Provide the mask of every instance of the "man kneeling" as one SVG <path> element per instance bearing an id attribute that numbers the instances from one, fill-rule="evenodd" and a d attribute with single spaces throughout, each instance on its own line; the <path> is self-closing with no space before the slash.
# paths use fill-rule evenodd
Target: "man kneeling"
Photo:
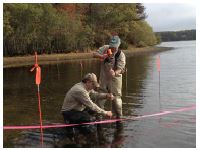
<path id="1" fill-rule="evenodd" d="M 112 112 L 110 111 L 106 111 L 97 106 L 91 99 L 91 98 L 96 100 L 99 99 L 104 99 L 113 100 L 113 95 L 110 93 L 99 93 L 93 90 L 98 87 L 99 87 L 99 84 L 98 84 L 96 75 L 93 73 L 87 73 L 80 83 L 75 84 L 66 94 L 62 107 L 61 111 L 63 116 L 66 123 L 74 124 L 78 124 L 88 122 L 95 121 L 90 118 L 92 118 L 90 112 L 100 114 L 105 116 L 112 117 Z M 89 129 L 85 128 L 83 129 L 84 126 L 80 126 L 80 130 L 82 127 L 82 131 L 87 133 L 90 132 Z"/>

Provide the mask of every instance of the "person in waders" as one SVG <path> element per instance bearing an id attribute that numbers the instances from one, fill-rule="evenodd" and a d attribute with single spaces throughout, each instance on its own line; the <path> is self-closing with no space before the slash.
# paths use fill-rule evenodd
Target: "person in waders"
<path id="1" fill-rule="evenodd" d="M 104 61 L 101 62 L 100 78 L 99 80 L 100 86 L 99 90 L 102 92 L 108 92 L 113 94 L 114 95 L 114 99 L 111 104 L 112 108 L 113 115 L 118 119 L 122 117 L 122 98 L 121 100 L 122 92 L 122 75 L 125 69 L 126 59 L 125 55 L 119 48 L 121 41 L 119 37 L 120 36 L 114 35 L 110 40 L 109 45 L 105 45 L 101 47 L 93 54 L 95 58 L 99 58 Z M 105 100 L 100 100 L 102 101 L 97 101 L 97 105 L 101 107 L 103 109 L 105 104 Z"/>
<path id="2" fill-rule="evenodd" d="M 96 114 L 100 114 L 108 117 L 112 117 L 112 113 L 111 111 L 107 111 L 97 106 L 92 100 L 92 99 L 99 100 L 105 99 L 109 100 L 113 100 L 113 95 L 110 93 L 99 93 L 94 90 L 97 87 L 99 87 L 99 84 L 98 84 L 96 75 L 93 73 L 88 73 L 83 77 L 82 81 L 76 84 L 66 93 L 62 107 L 61 111 L 64 119 L 65 123 L 70 124 L 77 124 L 86 123 L 90 122 L 95 121 L 95 116 Z M 91 126 L 93 125 L 81 125 L 74 128 L 77 128 L 82 134 L 87 135 L 93 133 L 94 133 L 94 127 Z M 70 126 L 66 128 L 70 129 Z M 72 126 L 71 129 L 73 128 Z"/>

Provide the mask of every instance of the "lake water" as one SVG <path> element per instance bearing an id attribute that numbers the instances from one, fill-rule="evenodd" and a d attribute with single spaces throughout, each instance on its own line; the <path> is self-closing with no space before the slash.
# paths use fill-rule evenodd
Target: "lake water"
<path id="1" fill-rule="evenodd" d="M 165 42 L 160 46 L 173 47 L 175 49 L 158 53 L 146 54 L 135 56 L 127 57 L 127 73 L 123 77 L 123 110 L 124 118 L 158 113 L 164 111 L 170 111 L 188 107 L 196 104 L 196 41 L 182 41 L 178 42 Z M 44 129 L 44 147 L 98 147 L 151 148 L 192 148 L 196 147 L 196 109 L 177 112 L 170 114 L 143 118 L 135 120 L 123 121 L 123 128 L 117 129 L 115 123 L 103 125 L 103 129 L 101 132 L 101 139 L 96 139 L 96 143 L 91 143 L 89 139 L 85 140 L 86 143 L 69 142 L 69 139 L 66 137 L 64 128 L 49 129 Z M 42 71 L 42 82 L 40 86 L 43 125 L 47 125 L 59 123 L 64 123 L 60 111 L 65 94 L 74 84 L 80 81 L 82 74 L 93 72 L 99 75 L 100 63 L 98 60 L 82 60 L 83 68 L 81 72 L 80 61 L 75 61 L 55 64 L 41 65 Z M 34 74 L 29 71 L 32 66 L 24 67 L 3 69 L 3 126 L 16 125 L 39 125 L 38 103 L 37 96 L 37 88 L 34 82 Z M 4 147 L 40 147 L 40 129 L 33 129 L 31 130 L 4 130 L 3 141 Z M 159 74 L 157 70 L 157 59 L 160 55 L 160 81 Z"/>

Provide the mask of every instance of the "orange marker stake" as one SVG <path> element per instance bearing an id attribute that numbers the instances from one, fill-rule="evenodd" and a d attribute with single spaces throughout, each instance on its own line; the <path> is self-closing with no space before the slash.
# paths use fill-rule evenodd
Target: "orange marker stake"
<path id="1" fill-rule="evenodd" d="M 160 54 L 157 59 L 157 68 L 159 75 L 159 106 L 161 107 L 160 98 Z M 161 108 L 160 108 L 160 109 L 161 109 Z"/>
<path id="2" fill-rule="evenodd" d="M 108 49 L 106 53 L 103 54 L 103 57 L 105 58 L 100 58 L 101 63 L 103 61 L 105 61 L 103 60 L 107 57 L 111 57 L 112 55 L 112 50 L 110 49 Z"/>
<path id="3" fill-rule="evenodd" d="M 107 54 L 109 56 L 113 55 L 112 54 L 112 53 L 111 49 L 108 49 Z"/>
<path id="4" fill-rule="evenodd" d="M 111 49 L 108 49 L 107 52 L 107 57 L 111 57 L 112 56 L 112 52 Z M 111 108 L 110 108 L 112 112 L 112 108 L 113 102 L 111 100 Z M 111 85 L 111 89 L 110 94 L 112 91 L 112 83 Z M 110 118 L 111 118 L 111 117 L 110 116 Z"/>
<path id="5" fill-rule="evenodd" d="M 41 82 L 41 68 L 38 66 L 36 69 L 36 79 L 35 82 L 36 80 L 36 85 L 39 85 Z"/>
<path id="6" fill-rule="evenodd" d="M 35 63 L 33 69 L 32 67 L 30 71 L 32 71 L 30 72 L 34 71 L 35 68 L 36 70 L 35 82 L 38 88 L 38 94 L 37 92 L 38 98 L 38 106 L 40 121 L 40 130 L 41 134 L 40 136 L 41 142 L 40 140 L 42 148 L 43 146 L 43 136 L 42 121 L 42 113 L 41 108 L 40 95 L 40 91 L 39 86 L 41 82 L 41 69 L 39 65 L 38 64 L 37 52 L 35 52 Z"/>
<path id="7" fill-rule="evenodd" d="M 159 73 L 160 71 L 160 54 L 157 59 L 157 69 Z"/>

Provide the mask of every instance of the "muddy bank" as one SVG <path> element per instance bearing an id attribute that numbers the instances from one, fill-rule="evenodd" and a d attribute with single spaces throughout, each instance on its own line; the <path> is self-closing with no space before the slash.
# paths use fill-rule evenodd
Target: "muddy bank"
<path id="1" fill-rule="evenodd" d="M 39 64 L 43 64 L 56 63 L 67 61 L 75 61 L 83 59 L 96 59 L 92 57 L 94 56 L 92 52 L 90 53 L 78 53 L 60 54 L 54 54 L 48 55 L 46 54 L 42 55 L 38 55 Z M 34 56 L 34 55 L 30 56 L 14 57 L 4 57 L 3 60 L 3 68 L 17 67 L 26 66 L 31 66 L 35 63 Z M 138 55 L 155 52 L 159 52 L 173 49 L 174 48 L 166 47 L 147 47 L 143 48 L 135 48 L 131 50 L 123 50 L 126 56 L 131 56 Z"/>

